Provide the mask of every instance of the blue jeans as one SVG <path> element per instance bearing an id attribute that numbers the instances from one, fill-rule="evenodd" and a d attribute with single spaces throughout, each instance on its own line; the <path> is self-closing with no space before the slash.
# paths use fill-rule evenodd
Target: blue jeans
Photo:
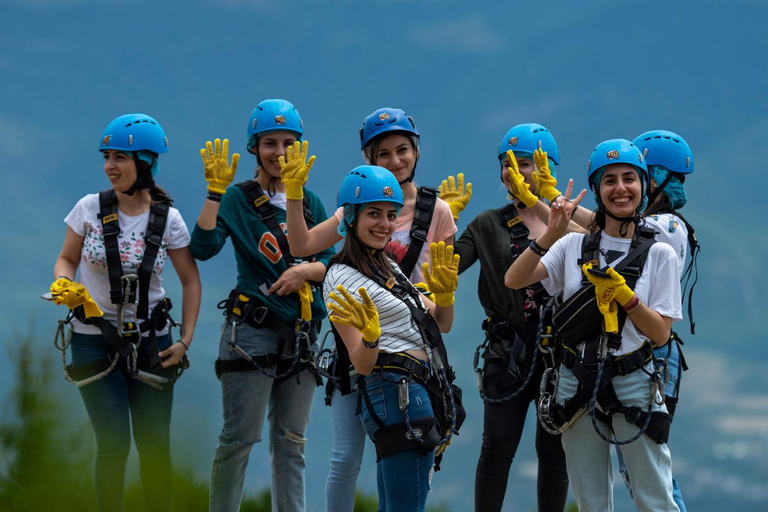
<path id="1" fill-rule="evenodd" d="M 377 463 L 377 481 L 379 500 L 378 512 L 424 512 L 429 486 L 430 472 L 434 462 L 434 450 L 422 456 L 415 448 L 386 456 Z M 392 372 L 376 372 L 365 378 L 366 393 L 377 416 L 386 425 L 400 424 L 404 422 L 404 417 L 399 407 L 397 380 L 403 375 Z M 435 416 L 426 387 L 412 380 L 408 386 L 410 401 L 407 410 L 410 421 Z M 361 420 L 367 435 L 373 440 L 379 428 L 364 401 L 361 408 Z"/>
<path id="2" fill-rule="evenodd" d="M 174 389 L 158 390 L 128 376 L 123 363 L 119 365 L 105 377 L 79 388 L 96 436 L 97 448 L 95 470 L 95 486 L 99 509 L 105 511 L 121 511 L 122 507 L 126 464 L 131 444 L 131 429 L 139 453 L 141 478 L 147 511 L 170 511 L 171 490 L 170 425 Z M 102 361 L 115 353 L 101 336 L 75 333 L 72 339 L 72 359 L 75 366 L 97 361 Z M 170 347 L 170 338 L 166 335 L 157 338 L 157 345 L 160 350 Z M 152 372 L 169 378 L 174 370 L 163 369 Z M 139 348 L 139 355 L 148 353 L 148 345 L 145 341 Z"/>
<path id="3" fill-rule="evenodd" d="M 358 397 L 359 392 L 355 391 L 348 395 L 342 396 L 338 388 L 335 388 L 331 400 L 332 441 L 330 464 L 326 487 L 326 512 L 353 512 L 357 478 L 359 474 L 363 458 L 365 443 L 365 432 L 360 421 L 356 416 Z"/>
<path id="4" fill-rule="evenodd" d="M 594 512 L 613 511 L 613 466 L 610 451 L 610 445 L 595 432 L 591 418 L 587 414 L 562 434 L 562 441 L 565 452 L 568 473 L 579 509 Z M 631 443 L 621 447 L 629 472 L 633 477 L 634 500 L 638 510 L 650 512 L 679 512 L 678 508 L 673 499 L 673 491 L 670 453 L 666 444 L 658 444 L 645 434 Z M 646 411 L 649 404 L 650 378 L 640 369 L 628 375 L 615 377 L 612 381 L 617 396 L 623 405 L 640 407 Z M 561 365 L 559 373 L 560 378 L 556 401 L 561 404 L 577 392 L 578 381 L 570 370 Z M 613 418 L 612 427 L 616 437 L 622 441 L 635 435 L 639 429 L 619 415 Z M 609 426 L 599 421 L 597 426 L 606 437 L 612 435 Z M 666 411 L 666 407 L 653 404 L 653 411 Z M 653 362 L 646 365 L 646 370 L 653 371 Z"/>
<path id="5" fill-rule="evenodd" d="M 671 341 L 663 346 L 654 348 L 654 358 L 659 359 L 666 359 L 668 366 L 669 379 L 665 389 L 665 393 L 668 398 L 679 399 L 679 393 L 680 381 L 682 376 L 681 359 L 681 353 L 677 341 Z M 630 478 L 620 447 L 617 446 L 617 454 L 619 465 L 619 472 L 624 480 L 631 497 L 633 497 L 633 493 L 631 485 Z M 682 494 L 677 479 L 672 479 L 674 500 L 681 512 L 686 512 Z"/>
<path id="6" fill-rule="evenodd" d="M 240 507 L 245 476 L 252 445 L 260 441 L 265 414 L 270 425 L 269 447 L 271 460 L 271 481 L 272 511 L 305 511 L 304 449 L 306 442 L 304 434 L 308 425 L 316 384 L 315 377 L 307 370 L 285 379 L 275 380 L 256 370 L 221 374 L 224 423 L 213 460 L 210 485 L 210 512 L 237 512 Z M 236 343 L 251 356 L 278 352 L 281 338 L 274 330 L 243 325 L 236 327 Z M 233 360 L 241 357 L 230 348 L 231 324 L 225 322 L 220 340 L 219 359 Z"/>

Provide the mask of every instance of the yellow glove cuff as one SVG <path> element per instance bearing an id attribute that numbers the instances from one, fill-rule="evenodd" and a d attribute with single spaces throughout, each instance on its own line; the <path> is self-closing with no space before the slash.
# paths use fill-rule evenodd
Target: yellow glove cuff
<path id="1" fill-rule="evenodd" d="M 222 183 L 209 183 L 207 187 L 208 192 L 222 196 L 226 193 L 227 185 Z"/>
<path id="2" fill-rule="evenodd" d="M 434 301 L 438 306 L 443 307 L 447 307 L 453 305 L 455 301 L 455 294 L 454 290 L 449 292 L 439 293 L 432 292 L 432 297 Z"/>
<path id="3" fill-rule="evenodd" d="M 554 200 L 562 194 L 554 187 L 550 185 L 543 185 L 540 190 L 540 194 L 546 198 L 551 204 Z"/>
<path id="4" fill-rule="evenodd" d="M 285 187 L 286 195 L 287 200 L 303 200 L 304 195 L 303 192 L 303 183 L 299 180 L 284 180 L 283 182 Z"/>

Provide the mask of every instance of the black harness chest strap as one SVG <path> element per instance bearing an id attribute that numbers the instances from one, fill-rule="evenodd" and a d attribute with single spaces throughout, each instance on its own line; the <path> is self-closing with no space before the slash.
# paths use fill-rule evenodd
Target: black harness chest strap
<path id="1" fill-rule="evenodd" d="M 295 262 L 295 258 L 291 255 L 288 240 L 285 233 L 276 218 L 277 209 L 271 203 L 258 182 L 254 180 L 245 181 L 236 184 L 245 194 L 248 202 L 253 206 L 259 218 L 267 227 L 270 232 L 276 239 L 280 250 L 287 266 L 292 266 Z M 305 194 L 303 201 L 303 213 L 308 229 L 314 226 L 315 221 Z"/>
<path id="2" fill-rule="evenodd" d="M 148 224 L 145 237 L 145 250 L 138 273 L 139 279 L 139 299 L 137 311 L 138 318 L 145 319 L 149 317 L 149 294 L 150 282 L 153 269 L 158 252 L 161 246 L 164 232 L 167 222 L 170 205 L 166 202 L 160 203 L 153 203 L 150 208 L 150 212 Z"/>
<path id="3" fill-rule="evenodd" d="M 426 187 L 419 187 L 418 192 L 413 220 L 410 232 L 410 243 L 407 252 L 400 265 L 401 269 L 406 276 L 410 276 L 422 252 L 424 244 L 427 242 L 427 236 L 437 200 L 437 189 Z"/>
<path id="4" fill-rule="evenodd" d="M 511 203 L 503 207 L 496 210 L 502 225 L 508 231 L 511 241 L 510 247 L 513 255 L 513 261 L 517 259 L 527 247 L 527 242 L 530 232 L 517 211 L 514 205 Z"/>
<path id="5" fill-rule="evenodd" d="M 123 292 L 121 278 L 123 274 L 121 261 L 119 252 L 118 239 L 120 232 L 118 217 L 117 202 L 116 193 L 110 189 L 99 192 L 99 205 L 100 211 L 99 215 L 102 225 L 103 235 L 107 264 L 108 275 L 110 284 L 110 300 L 112 304 L 123 304 Z"/>
<path id="6" fill-rule="evenodd" d="M 99 192 L 99 217 L 102 223 L 103 234 L 110 288 L 110 301 L 114 304 L 123 304 L 125 299 L 121 280 L 123 273 L 118 241 L 120 230 L 118 218 L 117 199 L 115 191 L 111 189 Z M 144 239 L 145 243 L 145 251 L 138 271 L 139 281 L 138 285 L 140 294 L 136 314 L 138 319 L 146 319 L 150 318 L 149 303 L 149 291 L 152 272 L 160 246 L 161 247 L 163 235 L 167 222 L 170 205 L 165 202 L 151 204 L 149 219 Z M 129 297 L 128 303 L 134 299 Z"/>

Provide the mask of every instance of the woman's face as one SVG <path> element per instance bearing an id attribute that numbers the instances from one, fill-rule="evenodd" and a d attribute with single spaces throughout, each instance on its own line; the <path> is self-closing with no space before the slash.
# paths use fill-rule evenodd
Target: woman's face
<path id="1" fill-rule="evenodd" d="M 414 169 L 418 154 L 410 137 L 401 134 L 395 133 L 384 138 L 381 142 L 378 152 L 372 158 L 374 164 L 385 168 L 394 174 L 397 180 L 402 183 L 410 177 Z"/>
<path id="2" fill-rule="evenodd" d="M 516 156 L 516 160 L 518 167 L 518 169 L 525 180 L 525 182 L 532 186 L 531 191 L 536 192 L 533 188 L 531 176 L 534 171 L 534 166 L 533 162 L 530 158 L 522 156 Z M 508 168 L 510 163 L 508 157 L 505 156 L 502 163 L 502 180 L 507 190 L 510 190 L 511 185 Z"/>
<path id="3" fill-rule="evenodd" d="M 359 212 L 356 218 L 356 231 L 361 241 L 367 246 L 376 249 L 383 249 L 391 237 L 396 227 L 397 209 L 393 203 L 384 201 L 367 204 L 364 209 Z"/>
<path id="4" fill-rule="evenodd" d="M 264 134 L 260 137 L 258 143 L 258 152 L 261 163 L 261 168 L 274 178 L 279 178 L 281 169 L 279 163 L 279 156 L 286 156 L 286 149 L 294 143 L 297 139 L 295 133 L 290 131 L 275 131 Z"/>
<path id="5" fill-rule="evenodd" d="M 128 190 L 133 186 L 137 179 L 137 168 L 133 156 L 126 152 L 111 149 L 107 149 L 102 152 L 104 159 L 104 170 L 110 182 L 112 189 L 118 192 L 124 192 Z"/>
<path id="6" fill-rule="evenodd" d="M 642 199 L 642 184 L 637 170 L 634 166 L 627 164 L 612 164 L 607 167 L 601 178 L 599 190 L 602 203 L 609 212 L 617 217 L 633 217 Z"/>

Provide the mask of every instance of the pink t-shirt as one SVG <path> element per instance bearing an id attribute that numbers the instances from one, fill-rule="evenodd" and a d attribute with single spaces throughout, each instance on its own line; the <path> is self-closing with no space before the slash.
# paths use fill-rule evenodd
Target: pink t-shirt
<path id="1" fill-rule="evenodd" d="M 422 264 L 429 261 L 431 243 L 441 241 L 455 234 L 457 230 L 450 208 L 446 202 L 438 198 L 436 202 L 430 226 L 427 235 L 427 240 L 422 249 L 422 253 L 409 278 L 412 283 L 423 282 Z M 406 215 L 397 217 L 395 231 L 385 249 L 386 254 L 399 265 L 407 253 L 410 242 L 410 232 L 415 212 Z M 341 223 L 343 218 L 343 208 L 338 208 L 333 216 Z"/>

